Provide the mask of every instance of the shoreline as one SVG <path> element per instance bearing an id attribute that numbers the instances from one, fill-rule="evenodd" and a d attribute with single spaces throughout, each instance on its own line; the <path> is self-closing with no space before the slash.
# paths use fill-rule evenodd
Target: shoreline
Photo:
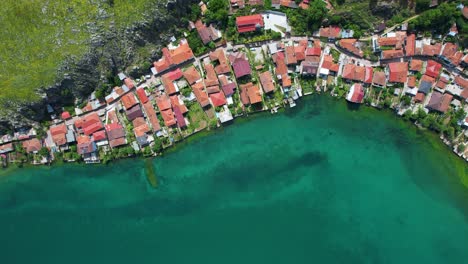
<path id="1" fill-rule="evenodd" d="M 327 96 L 335 103 L 347 104 L 347 111 L 362 111 L 362 106 L 367 111 L 376 111 L 380 113 L 391 117 L 408 127 L 411 127 L 416 133 L 420 133 L 428 142 L 435 151 L 444 151 L 448 156 L 456 164 L 457 170 L 461 171 L 460 175 L 465 175 L 465 178 L 460 178 L 461 183 L 468 189 L 468 175 L 461 172 L 466 169 L 466 161 L 461 157 L 455 154 L 440 138 L 437 133 L 429 129 L 423 128 L 408 120 L 401 118 L 392 108 L 381 108 L 366 104 L 362 104 L 353 109 L 349 108 L 350 103 L 343 98 L 322 92 L 320 93 L 315 92 L 304 94 L 305 99 L 297 100 L 299 107 L 307 101 L 316 96 Z M 104 167 L 109 166 L 116 162 L 128 161 L 132 159 L 138 159 L 143 161 L 156 159 L 160 156 L 168 155 L 181 150 L 189 144 L 197 140 L 208 137 L 214 133 L 220 133 L 225 127 L 221 125 L 213 129 L 205 129 L 197 132 L 179 141 L 164 149 L 162 152 L 155 156 L 144 157 L 140 152 L 140 154 L 118 159 L 111 160 L 107 163 L 101 163 L 87 164 L 83 162 L 75 162 L 55 161 L 48 165 L 41 164 L 37 165 L 26 163 L 21 167 L 15 166 L 9 166 L 0 171 L 0 178 L 4 178 L 17 171 L 17 170 L 34 168 L 38 166 L 42 168 L 50 168 L 62 166 L 78 166 L 83 165 L 87 166 L 91 165 Z M 284 114 L 288 111 L 297 111 L 297 109 L 284 107 L 274 114 L 268 114 L 268 109 L 240 116 L 234 118 L 232 122 L 224 126 L 227 127 L 247 122 L 254 121 L 253 119 L 279 114 Z"/>

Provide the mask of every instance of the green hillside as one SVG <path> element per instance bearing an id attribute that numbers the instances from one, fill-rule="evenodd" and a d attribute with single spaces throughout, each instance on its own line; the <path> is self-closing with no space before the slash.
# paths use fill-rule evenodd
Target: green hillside
<path id="1" fill-rule="evenodd" d="M 141 18 L 147 8 L 156 1 L 146 0 L 73 0 L 61 1 L 39 0 L 2 0 L 2 11 L 0 15 L 0 58 L 1 62 L 0 67 L 0 101 L 10 100 L 27 101 L 33 101 L 38 99 L 35 89 L 53 84 L 56 80 L 57 70 L 63 61 L 69 58 L 74 59 L 78 58 L 88 50 L 92 32 L 107 29 L 113 24 L 117 29 L 130 24 Z"/>

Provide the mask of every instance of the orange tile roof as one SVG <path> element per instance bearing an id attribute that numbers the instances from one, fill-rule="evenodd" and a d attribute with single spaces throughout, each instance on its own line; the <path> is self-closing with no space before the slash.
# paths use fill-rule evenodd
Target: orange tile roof
<path id="1" fill-rule="evenodd" d="M 173 110 L 169 108 L 170 109 L 168 109 L 161 111 L 161 114 L 163 118 L 165 125 L 168 127 L 174 126 L 176 123 L 176 121 Z"/>
<path id="2" fill-rule="evenodd" d="M 156 102 L 159 109 L 161 111 L 171 108 L 171 103 L 169 97 L 165 94 L 163 94 L 157 97 L 156 98 Z"/>
<path id="3" fill-rule="evenodd" d="M 404 54 L 402 50 L 397 50 L 391 49 L 393 50 L 386 50 L 382 51 L 382 58 L 384 59 L 388 59 L 399 58 L 404 57 Z"/>
<path id="4" fill-rule="evenodd" d="M 417 80 L 415 76 L 409 76 L 408 81 L 408 87 L 413 88 L 416 86 L 416 82 Z"/>
<path id="5" fill-rule="evenodd" d="M 230 67 L 227 59 L 223 49 L 221 48 L 218 49 L 212 52 L 210 52 L 210 60 L 214 61 L 218 61 L 219 64 L 215 67 L 215 70 L 217 74 L 223 74 L 230 73 Z"/>
<path id="6" fill-rule="evenodd" d="M 121 98 L 121 100 L 123 105 L 126 110 L 130 109 L 131 108 L 137 104 L 139 104 L 138 103 L 133 93 L 131 92 L 126 94 Z"/>
<path id="7" fill-rule="evenodd" d="M 210 105 L 210 104 L 207 93 L 204 90 L 203 83 L 202 83 L 198 82 L 200 83 L 195 83 L 192 87 L 194 93 L 197 100 L 202 107 L 206 107 L 206 106 Z"/>
<path id="8" fill-rule="evenodd" d="M 415 59 L 412 59 L 410 65 L 411 65 L 410 70 L 413 71 L 420 71 L 422 70 L 423 62 L 423 61 Z"/>
<path id="9" fill-rule="evenodd" d="M 167 94 L 171 95 L 177 92 L 176 88 L 173 82 L 165 75 L 163 75 L 161 79 L 164 87 Z"/>
<path id="10" fill-rule="evenodd" d="M 339 41 L 339 45 L 345 49 L 358 56 L 361 57 L 363 56 L 363 51 L 358 47 L 358 43 L 357 39 L 342 39 Z"/>
<path id="11" fill-rule="evenodd" d="M 173 107 L 178 107 L 182 114 L 184 114 L 188 112 L 188 110 L 185 104 L 181 104 L 178 96 L 177 95 L 173 95 L 171 96 L 170 97 L 171 103 Z"/>
<path id="12" fill-rule="evenodd" d="M 337 26 L 330 26 L 328 27 L 320 28 L 320 29 L 319 33 L 321 37 L 333 38 L 337 38 L 339 37 L 341 32 L 341 28 Z"/>
<path id="13" fill-rule="evenodd" d="M 281 79 L 282 83 L 282 87 L 284 88 L 286 87 L 290 87 L 292 85 L 292 81 L 289 75 L 287 74 L 283 74 Z"/>
<path id="14" fill-rule="evenodd" d="M 289 65 L 297 64 L 297 60 L 294 47 L 292 46 L 287 46 L 285 51 L 286 55 L 286 64 Z"/>
<path id="15" fill-rule="evenodd" d="M 174 64 L 180 64 L 184 62 L 193 58 L 194 56 L 192 51 L 189 46 L 188 42 L 183 42 L 185 43 L 181 43 L 176 49 L 170 50 L 171 58 Z"/>
<path id="16" fill-rule="evenodd" d="M 386 76 L 384 72 L 374 72 L 373 81 L 374 84 L 382 86 L 385 86 L 386 82 Z"/>
<path id="17" fill-rule="evenodd" d="M 399 40 L 397 37 L 381 37 L 383 38 L 379 38 L 378 41 L 379 46 L 396 46 Z"/>
<path id="18" fill-rule="evenodd" d="M 201 79 L 201 77 L 199 73 L 196 68 L 192 65 L 183 72 L 183 75 L 184 77 L 190 85 Z"/>
<path id="19" fill-rule="evenodd" d="M 437 43 L 434 45 L 424 45 L 423 48 L 422 55 L 428 56 L 432 56 L 439 55 L 442 47 L 442 45 L 441 43 Z"/>
<path id="20" fill-rule="evenodd" d="M 346 64 L 344 67 L 342 75 L 343 78 L 346 79 L 350 80 L 359 81 L 363 82 L 365 78 L 365 67 L 359 66 L 357 66 L 353 64 Z"/>

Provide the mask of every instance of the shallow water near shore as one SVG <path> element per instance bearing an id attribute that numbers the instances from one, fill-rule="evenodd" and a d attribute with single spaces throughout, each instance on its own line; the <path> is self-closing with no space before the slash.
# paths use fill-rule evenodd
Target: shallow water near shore
<path id="1" fill-rule="evenodd" d="M 145 160 L 137 159 L 119 161 L 106 166 L 67 165 L 16 170 L 0 178 L 0 255 L 4 263 L 466 263 L 468 259 L 468 192 L 460 180 L 468 175 L 468 165 L 455 156 L 432 135 L 420 131 L 389 113 L 363 107 L 357 110 L 349 108 L 346 103 L 324 96 L 312 96 L 302 100 L 296 108 L 277 115 L 259 114 L 249 120 L 243 120 L 183 144 L 167 154 L 152 161 L 157 175 L 157 188 L 152 188 L 145 175 Z"/>

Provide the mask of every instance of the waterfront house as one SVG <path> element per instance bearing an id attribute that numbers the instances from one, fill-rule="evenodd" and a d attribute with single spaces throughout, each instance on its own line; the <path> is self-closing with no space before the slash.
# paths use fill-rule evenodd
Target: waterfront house
<path id="1" fill-rule="evenodd" d="M 343 69 L 342 78 L 349 81 L 354 81 L 363 82 L 365 78 L 366 72 L 366 71 L 365 67 L 352 64 L 346 64 Z"/>
<path id="2" fill-rule="evenodd" d="M 35 138 L 31 138 L 33 139 L 26 140 L 22 142 L 22 146 L 26 151 L 28 153 L 37 153 L 42 147 L 42 143 L 39 139 Z"/>
<path id="3" fill-rule="evenodd" d="M 113 123 L 105 125 L 105 129 L 107 134 L 110 147 L 113 148 L 123 145 L 127 144 L 127 142 L 125 136 L 125 131 L 122 125 L 118 123 Z"/>
<path id="4" fill-rule="evenodd" d="M 176 126 L 177 122 L 175 118 L 174 112 L 173 112 L 172 108 L 167 108 L 169 109 L 163 110 L 161 111 L 161 115 L 164 121 L 164 124 L 168 127 Z"/>
<path id="5" fill-rule="evenodd" d="M 300 71 L 301 75 L 306 76 L 316 76 L 318 72 L 319 64 L 319 62 L 317 61 L 302 61 L 300 67 Z"/>
<path id="6" fill-rule="evenodd" d="M 212 93 L 209 95 L 211 102 L 215 107 L 219 107 L 225 105 L 227 102 L 225 95 L 221 92 L 215 92 L 217 93 Z"/>
<path id="7" fill-rule="evenodd" d="M 327 78 L 328 74 L 335 75 L 338 73 L 339 69 L 340 66 L 337 64 L 333 62 L 333 57 L 330 55 L 324 55 L 323 57 L 323 61 L 319 73 L 321 78 Z"/>
<path id="8" fill-rule="evenodd" d="M 101 130 L 94 133 L 93 133 L 92 137 L 92 141 L 94 141 L 98 147 L 104 146 L 109 144 L 107 139 L 107 135 L 105 130 Z"/>
<path id="9" fill-rule="evenodd" d="M 240 92 L 241 102 L 245 105 L 261 103 L 262 101 L 262 97 L 258 85 L 254 85 L 251 81 L 249 83 L 238 86 L 240 87 Z"/>
<path id="10" fill-rule="evenodd" d="M 232 104 L 228 101 L 231 100 L 232 102 L 232 98 L 229 98 L 233 95 L 236 88 L 236 84 L 228 79 L 226 75 L 220 75 L 219 78 L 221 84 L 221 88 L 226 97 L 228 97 L 227 99 L 229 104 Z"/>
<path id="11" fill-rule="evenodd" d="M 274 91 L 275 89 L 275 85 L 273 81 L 273 77 L 271 73 L 272 72 L 266 71 L 264 72 L 259 74 L 259 77 L 262 88 L 265 94 L 270 93 Z"/>
<path id="12" fill-rule="evenodd" d="M 63 122 L 62 124 L 55 126 L 50 127 L 50 134 L 52 138 L 52 140 L 57 147 L 65 147 L 67 144 L 66 135 L 68 130 L 65 124 Z"/>
<path id="13" fill-rule="evenodd" d="M 233 68 L 234 72 L 236 78 L 242 78 L 240 77 L 251 75 L 251 68 L 249 62 L 246 57 L 246 55 L 242 52 L 237 52 L 229 55 L 229 60 Z"/>
<path id="14" fill-rule="evenodd" d="M 373 84 L 374 86 L 383 87 L 386 85 L 387 78 L 385 73 L 381 71 L 375 71 L 373 75 Z"/>
<path id="15" fill-rule="evenodd" d="M 373 68 L 369 66 L 368 66 L 366 67 L 365 68 L 365 75 L 363 83 L 364 81 L 364 83 L 369 85 L 372 84 L 373 78 Z"/>
<path id="16" fill-rule="evenodd" d="M 78 144 L 77 145 L 77 153 L 81 155 L 82 155 L 83 159 L 86 163 L 96 162 L 100 161 L 99 160 L 97 153 L 97 146 L 95 142 L 91 140 L 88 136 L 79 136 L 77 140 Z"/>
<path id="17" fill-rule="evenodd" d="M 448 109 L 453 98 L 454 97 L 450 94 L 446 94 L 448 93 L 443 94 L 438 92 L 433 92 L 431 96 L 430 100 L 426 106 L 429 110 L 445 113 Z"/>
<path id="18" fill-rule="evenodd" d="M 264 27 L 264 23 L 262 15 L 258 14 L 254 14 L 254 15 L 236 17 L 236 23 L 237 29 L 239 33 L 251 32 L 262 29 Z"/>
<path id="19" fill-rule="evenodd" d="M 4 154 L 10 152 L 12 152 L 14 150 L 13 143 L 9 142 L 11 143 L 6 143 L 2 145 L 0 145 L 0 154 Z"/>
<path id="20" fill-rule="evenodd" d="M 352 85 L 346 97 L 346 100 L 353 103 L 362 103 L 364 96 L 364 88 L 361 83 L 356 83 Z"/>
<path id="21" fill-rule="evenodd" d="M 392 62 L 387 65 L 387 70 L 389 73 L 389 82 L 394 83 L 405 83 L 407 79 L 408 73 L 408 63 L 406 62 Z"/>

